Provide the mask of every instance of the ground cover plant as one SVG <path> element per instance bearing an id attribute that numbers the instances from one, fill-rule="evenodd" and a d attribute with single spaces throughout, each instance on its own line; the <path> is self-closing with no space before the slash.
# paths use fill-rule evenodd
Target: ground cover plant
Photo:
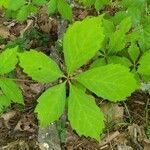
<path id="1" fill-rule="evenodd" d="M 149 103 L 150 83 L 150 5 L 148 0 L 121 0 L 117 1 L 105 0 L 78 0 L 74 1 L 56 0 L 35 0 L 31 1 L 23 0 L 18 1 L 6 0 L 8 1 L 1 0 L 0 5 L 3 13 L 2 18 L 7 19 L 6 25 L 10 21 L 9 29 L 16 21 L 17 26 L 26 25 L 25 31 L 21 32 L 20 37 L 4 38 L 0 35 L 0 45 L 3 49 L 0 55 L 0 113 L 4 114 L 11 109 L 16 109 L 15 103 L 23 104 L 25 110 L 21 113 L 32 113 L 36 119 L 37 116 L 38 124 L 32 116 L 32 122 L 38 125 L 40 130 L 56 122 L 61 142 L 66 142 L 66 126 L 71 125 L 71 129 L 76 136 L 77 134 L 87 140 L 90 139 L 90 143 L 86 145 L 85 141 L 81 141 L 81 145 L 85 145 L 81 148 L 86 149 L 87 145 L 92 146 L 88 149 L 98 149 L 109 144 L 108 149 L 113 149 L 110 140 L 112 140 L 115 148 L 119 149 L 118 143 L 110 138 L 109 132 L 114 132 L 118 136 L 118 132 L 126 133 L 127 128 L 131 139 L 130 146 L 136 149 L 146 148 L 142 144 L 146 142 L 150 137 L 149 128 L 150 130 L 150 101 Z M 19 123 L 15 126 L 14 130 L 20 126 L 19 130 L 33 132 L 30 128 L 36 128 L 32 125 L 23 125 Z M 44 8 L 44 13 L 42 12 L 42 19 L 46 14 L 46 19 L 50 19 L 50 21 L 45 21 L 42 25 L 36 22 L 40 22 L 38 17 L 40 13 L 40 8 Z M 115 112 L 122 115 L 120 122 L 115 121 L 115 117 L 113 116 Z M 144 139 L 140 141 L 141 137 L 139 132 L 140 124 L 143 128 L 144 132 Z M 100 143 L 96 147 L 92 140 L 93 139 Z M 50 30 L 41 30 L 40 26 L 44 26 Z M 28 93 L 34 89 L 34 94 Z M 105 140 L 106 133 L 109 137 Z M 82 13 L 77 16 L 78 12 Z M 138 137 L 134 137 L 135 133 Z M 36 84 L 36 87 L 31 87 Z M 7 121 L 6 125 L 9 126 Z"/>
<path id="2" fill-rule="evenodd" d="M 6 10 L 5 15 L 10 18 L 14 18 L 18 20 L 19 21 L 25 21 L 27 18 L 28 17 L 37 13 L 38 11 L 38 7 L 44 5 L 45 5 L 49 14 L 53 14 L 57 12 L 58 12 L 66 19 L 71 21 L 72 19 L 72 10 L 69 4 L 64 0 L 39 0 L 41 1 L 37 0 L 30 1 L 26 0 L 20 0 L 16 1 L 10 0 L 3 0 L 0 2 L 0 6 L 4 7 Z"/>

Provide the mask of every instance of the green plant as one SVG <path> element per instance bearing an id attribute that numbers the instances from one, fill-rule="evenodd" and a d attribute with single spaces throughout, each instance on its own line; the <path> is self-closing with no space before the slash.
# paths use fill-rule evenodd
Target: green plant
<path id="1" fill-rule="evenodd" d="M 8 106 L 12 103 L 11 102 L 23 104 L 23 97 L 21 91 L 18 87 L 16 83 L 12 80 L 14 79 L 9 78 L 9 73 L 13 71 L 14 70 L 17 63 L 18 63 L 17 54 L 17 47 L 10 49 L 6 49 L 5 51 L 0 54 L 0 113 L 4 112 L 3 111 L 3 108 Z"/>
<path id="2" fill-rule="evenodd" d="M 88 63 L 90 59 L 94 57 L 102 46 L 102 42 L 104 41 L 104 36 L 103 19 L 102 15 L 97 17 L 86 18 L 82 21 L 78 21 L 73 24 L 69 26 L 64 36 L 63 43 L 63 49 L 66 69 L 63 72 L 54 61 L 42 53 L 37 51 L 33 50 L 19 54 L 19 64 L 23 69 L 24 72 L 30 76 L 34 80 L 44 83 L 48 83 L 52 82 L 53 86 L 47 89 L 38 99 L 38 104 L 36 107 L 35 111 L 38 115 L 40 123 L 40 127 L 44 127 L 58 119 L 62 114 L 64 112 L 65 106 L 68 108 L 68 118 L 71 124 L 72 128 L 76 130 L 79 135 L 89 136 L 98 140 L 103 131 L 104 127 L 105 127 L 104 123 L 105 119 L 103 114 L 99 107 L 95 103 L 94 98 L 90 93 L 94 93 L 98 96 L 113 102 L 123 101 L 133 92 L 138 89 L 138 85 L 132 73 L 130 73 L 128 68 L 122 65 L 118 64 L 111 64 L 87 70 L 83 70 L 82 66 Z M 53 82 L 57 80 L 60 82 Z"/>
<path id="3" fill-rule="evenodd" d="M 45 5 L 47 8 L 48 13 L 51 14 L 56 13 L 57 11 L 61 14 L 63 18 L 68 20 L 71 21 L 72 19 L 72 10 L 69 4 L 64 0 L 31 0 L 33 1 L 27 0 L 2 0 L 0 3 L 0 8 L 1 6 L 4 7 L 6 10 L 5 15 L 10 18 L 14 18 L 21 22 L 26 20 L 28 17 L 29 16 L 33 14 L 36 14 L 38 11 L 39 6 L 41 6 Z"/>
<path id="4" fill-rule="evenodd" d="M 93 5 L 94 5 L 96 10 L 98 11 L 106 5 L 110 5 L 112 2 L 112 0 L 78 0 L 78 2 L 88 7 L 92 6 Z"/>
<path id="5" fill-rule="evenodd" d="M 72 10 L 70 5 L 65 1 L 67 0 L 51 0 L 47 3 L 48 11 L 48 12 L 50 15 L 55 13 L 58 12 L 62 15 L 63 18 L 68 20 L 71 21 L 73 16 Z"/>

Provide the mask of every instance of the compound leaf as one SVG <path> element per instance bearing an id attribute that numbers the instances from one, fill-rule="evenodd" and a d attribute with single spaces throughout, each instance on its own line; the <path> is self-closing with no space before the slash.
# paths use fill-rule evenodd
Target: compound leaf
<path id="1" fill-rule="evenodd" d="M 0 74 L 5 74 L 10 72 L 15 69 L 15 67 L 18 61 L 17 56 L 17 51 L 18 47 L 13 48 L 9 49 L 9 48 L 4 51 L 0 54 Z"/>
<path id="2" fill-rule="evenodd" d="M 34 80 L 44 83 L 48 83 L 53 81 L 56 80 L 63 75 L 58 66 L 54 61 L 44 54 L 40 52 L 34 51 L 36 50 L 32 50 L 28 52 L 26 52 L 19 54 L 20 65 L 24 70 L 24 72 L 28 74 Z"/>
<path id="3" fill-rule="evenodd" d="M 104 116 L 99 107 L 97 106 L 93 97 L 86 94 L 84 90 L 73 85 L 71 85 L 70 90 L 69 100 L 68 105 L 68 114 L 69 120 L 73 129 L 77 130 L 76 131 L 80 136 L 83 135 L 87 137 L 89 137 L 87 136 L 97 139 L 95 140 L 99 140 L 100 136 L 100 135 L 103 131 L 105 125 L 104 124 Z"/>
<path id="4" fill-rule="evenodd" d="M 104 66 L 95 68 L 80 74 L 80 75 L 77 76 L 77 80 L 81 83 L 87 88 L 93 92 L 97 95 L 105 99 L 115 102 L 119 101 L 124 100 L 133 92 L 138 88 L 138 86 L 133 74 L 129 72 L 129 69 L 124 66 L 117 64 L 111 64 Z"/>
<path id="5" fill-rule="evenodd" d="M 78 21 L 74 23 L 74 24 L 70 26 L 64 36 L 63 49 L 64 49 L 65 61 L 67 68 L 67 70 L 69 74 L 73 72 L 74 70 L 79 68 L 95 55 L 97 51 L 101 48 L 102 42 L 104 38 L 103 29 L 101 26 L 102 22 L 102 16 L 97 17 L 87 18 L 82 21 Z"/>
<path id="6" fill-rule="evenodd" d="M 50 88 L 43 93 L 38 99 L 38 104 L 35 110 L 36 113 L 38 113 L 38 118 L 40 122 L 40 126 L 43 127 L 44 127 L 55 121 L 59 119 L 59 118 L 62 114 L 64 110 L 66 97 L 65 86 L 65 84 L 64 83 Z"/>
<path id="7" fill-rule="evenodd" d="M 138 72 L 141 74 L 146 75 L 150 75 L 150 50 L 146 52 L 145 53 L 142 57 L 139 63 L 140 65 L 138 69 Z"/>
<path id="8" fill-rule="evenodd" d="M 23 103 L 23 98 L 22 93 L 20 89 L 17 85 L 16 83 L 9 79 L 0 79 L 0 87 L 2 90 L 3 94 L 6 94 L 4 95 L 12 101 L 16 103 L 24 104 Z"/>

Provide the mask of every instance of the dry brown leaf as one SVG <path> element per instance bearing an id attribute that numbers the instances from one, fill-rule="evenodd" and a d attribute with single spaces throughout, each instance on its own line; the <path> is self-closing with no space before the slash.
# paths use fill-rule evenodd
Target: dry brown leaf
<path id="1" fill-rule="evenodd" d="M 8 28 L 7 27 L 2 25 L 1 27 L 0 25 L 0 36 L 5 39 L 9 38 L 10 37 L 10 33 Z"/>
<path id="2" fill-rule="evenodd" d="M 120 106 L 117 104 L 109 103 L 105 103 L 105 104 L 101 106 L 101 108 L 106 117 L 108 123 L 114 121 L 115 122 L 119 122 L 117 121 L 122 122 L 123 122 L 124 108 L 125 107 Z"/>

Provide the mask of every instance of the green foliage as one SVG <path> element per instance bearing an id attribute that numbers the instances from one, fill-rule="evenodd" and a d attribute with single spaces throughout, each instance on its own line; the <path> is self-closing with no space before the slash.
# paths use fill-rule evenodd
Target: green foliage
<path id="1" fill-rule="evenodd" d="M 6 10 L 5 15 L 9 18 L 14 18 L 19 21 L 22 22 L 26 20 L 30 15 L 35 14 L 38 12 L 38 8 L 41 6 L 45 5 L 47 6 L 47 10 L 49 14 L 53 14 L 57 12 L 57 11 L 61 14 L 64 19 L 71 21 L 72 19 L 72 10 L 70 6 L 66 1 L 67 0 L 33 0 L 30 2 L 27 0 L 2 0 L 0 3 L 0 7 L 4 7 Z"/>
<path id="2" fill-rule="evenodd" d="M 146 52 L 141 59 L 139 63 L 140 63 L 140 65 L 138 69 L 138 72 L 143 75 L 150 75 L 150 50 Z"/>
<path id="3" fill-rule="evenodd" d="M 94 99 L 92 96 L 88 95 L 85 93 L 85 89 L 80 88 L 77 86 L 71 85 L 70 87 L 70 91 L 68 107 L 68 117 L 70 122 L 72 126 L 80 136 L 82 135 L 89 136 L 98 140 L 99 140 L 99 135 L 103 133 L 102 132 L 105 126 L 103 120 L 104 120 L 104 116 L 102 112 L 100 110 L 98 106 L 96 106 Z M 94 132 L 91 132 L 92 131 Z"/>
<path id="4" fill-rule="evenodd" d="M 73 14 L 71 6 L 65 1 L 67 0 L 50 0 L 48 4 L 47 3 L 48 8 L 48 12 L 49 14 L 53 14 L 57 12 L 59 12 L 64 19 L 71 21 L 72 20 L 72 16 Z"/>
<path id="5" fill-rule="evenodd" d="M 98 67 L 87 71 L 77 76 L 77 80 L 81 83 L 88 89 L 93 92 L 97 95 L 104 98 L 114 102 L 125 100 L 128 95 L 129 97 L 131 93 L 135 91 L 138 87 L 133 75 L 131 74 L 127 68 L 118 64 L 114 65 L 115 64 L 111 64 L 102 67 Z"/>
<path id="6" fill-rule="evenodd" d="M 2 93 L 0 96 L 0 114 L 3 112 L 6 107 L 10 106 L 11 102 L 11 100 L 4 95 Z"/>
<path id="7" fill-rule="evenodd" d="M 103 32 L 96 32 L 100 30 L 103 31 L 103 28 L 101 27 L 102 21 L 101 22 L 102 18 L 101 16 L 96 18 L 88 18 L 84 20 L 81 22 L 76 22 L 72 25 L 69 28 L 64 36 L 64 41 L 63 45 L 65 60 L 66 65 L 68 73 L 73 73 L 74 70 L 79 68 L 86 63 L 87 63 L 87 61 L 95 55 L 97 51 L 101 48 L 101 44 L 104 38 L 104 36 Z M 86 38 L 84 37 L 86 34 Z M 85 52 L 86 50 L 86 54 L 85 56 Z"/>
<path id="8" fill-rule="evenodd" d="M 0 54 L 0 86 L 0 114 L 3 110 L 3 107 L 6 107 L 10 105 L 11 103 L 11 102 L 23 104 L 23 98 L 22 93 L 20 89 L 15 82 L 11 79 L 7 78 L 7 74 L 11 72 L 15 69 L 16 64 L 18 63 L 17 54 L 17 47 L 11 49 L 7 49 Z"/>
<path id="9" fill-rule="evenodd" d="M 59 118 L 62 114 L 64 111 L 65 105 L 66 93 L 65 88 L 65 84 L 63 83 L 64 84 L 60 84 L 48 89 L 38 98 L 38 102 L 39 102 L 35 110 L 38 114 L 38 118 L 40 119 L 40 126 L 43 127 L 47 126 L 50 123 L 54 122 L 54 121 L 59 119 Z"/>
<path id="10" fill-rule="evenodd" d="M 6 74 L 10 72 L 15 69 L 15 67 L 18 61 L 17 56 L 17 47 L 16 47 L 12 49 L 7 49 L 7 50 L 0 54 L 0 73 L 1 75 Z"/>
<path id="11" fill-rule="evenodd" d="M 69 26 L 64 36 L 63 43 L 64 61 L 63 70 L 61 70 L 56 62 L 44 54 L 36 50 L 32 50 L 17 54 L 17 47 L 8 49 L 0 54 L 0 87 L 1 91 L 0 96 L 0 113 L 2 111 L 13 102 L 23 104 L 23 96 L 14 79 L 7 78 L 8 76 L 15 68 L 18 62 L 17 55 L 19 58 L 19 64 L 23 69 L 24 72 L 34 80 L 43 83 L 52 85 L 38 98 L 38 103 L 35 109 L 40 123 L 40 127 L 44 127 L 60 118 L 64 111 L 66 106 L 68 110 L 68 118 L 73 129 L 81 136 L 91 137 L 99 140 L 105 126 L 105 119 L 104 115 L 98 106 L 96 105 L 94 95 L 112 102 L 124 101 L 129 96 L 137 89 L 139 88 L 140 77 L 149 84 L 147 84 L 142 87 L 142 88 L 149 92 L 150 70 L 150 8 L 147 0 L 122 0 L 118 1 L 106 0 L 79 0 L 77 1 L 87 7 L 95 7 L 97 14 L 105 10 L 105 15 L 94 17 L 88 17 L 82 21 L 78 21 Z M 69 21 L 73 21 L 73 14 L 71 6 L 67 0 L 34 0 L 30 1 L 26 0 L 0 0 L 0 6 L 6 9 L 5 15 L 10 18 L 14 18 L 22 22 L 26 20 L 29 16 L 38 12 L 38 8 L 46 5 L 48 14 L 51 15 L 59 13 L 63 18 Z M 30 38 L 36 39 L 39 42 L 46 37 L 40 35 L 32 30 L 21 38 L 8 45 L 8 47 L 13 47 L 17 44 L 23 49 L 27 49 L 28 42 L 30 42 Z M 108 10 L 102 9 L 111 4 L 112 4 Z M 113 12 L 112 6 L 116 7 L 117 12 Z M 147 130 L 147 134 L 149 137 L 149 127 Z M 26 36 L 31 37 L 26 40 Z M 42 43 L 48 43 L 48 41 Z"/>
<path id="12" fill-rule="evenodd" d="M 57 5 L 58 9 L 58 11 L 62 16 L 64 18 L 71 21 L 72 19 L 72 10 L 69 4 L 68 3 L 67 4 L 65 0 L 58 0 L 57 4 L 58 3 Z"/>
<path id="13" fill-rule="evenodd" d="M 140 52 L 139 48 L 136 43 L 131 43 L 131 45 L 128 50 L 128 52 L 132 61 L 133 61 L 135 64 L 140 54 Z"/>
<path id="14" fill-rule="evenodd" d="M 147 128 L 146 132 L 148 139 L 150 139 L 150 122 Z"/>
<path id="15" fill-rule="evenodd" d="M 104 116 L 94 101 L 94 97 L 90 95 L 86 90 L 87 89 L 96 94 L 96 95 L 114 102 L 125 100 L 127 96 L 128 96 L 138 88 L 136 81 L 132 73 L 130 73 L 128 68 L 122 65 L 116 64 L 105 65 L 100 67 L 94 68 L 87 71 L 81 69 L 82 66 L 86 64 L 97 54 L 99 49 L 102 47 L 102 43 L 104 39 L 104 35 L 103 20 L 101 15 L 97 17 L 86 18 L 82 21 L 76 22 L 68 28 L 64 36 L 63 45 L 65 63 L 66 67 L 66 71 L 63 75 L 59 68 L 53 60 L 45 55 L 37 51 L 33 50 L 19 54 L 20 61 L 20 65 L 27 74 L 35 80 L 46 83 L 54 81 L 59 78 L 63 76 L 62 81 L 66 81 L 62 84 L 59 84 L 52 87 L 47 90 L 42 94 L 38 100 L 38 104 L 35 110 L 37 112 L 41 127 L 45 126 L 51 123 L 59 118 L 63 112 L 65 104 L 65 100 L 67 100 L 68 115 L 71 125 L 76 131 L 79 135 L 89 136 L 98 140 L 99 140 L 100 135 L 103 131 L 104 126 Z M 65 85 L 69 91 L 69 95 L 66 99 L 66 94 L 68 90 L 65 93 Z M 124 27 L 120 30 L 125 32 L 128 30 Z M 80 71 L 76 70 L 80 68 Z"/>
<path id="16" fill-rule="evenodd" d="M 12 100 L 12 102 L 23 104 L 23 97 L 21 91 L 18 87 L 15 82 L 14 82 L 10 79 L 0 79 L 0 86 L 4 94 L 11 100 Z"/>
<path id="17" fill-rule="evenodd" d="M 57 10 L 57 0 L 50 0 L 48 4 L 47 3 L 48 7 L 48 13 L 50 14 L 54 14 Z"/>
<path id="18" fill-rule="evenodd" d="M 93 5 L 94 5 L 96 10 L 98 11 L 104 7 L 106 5 L 107 5 L 111 4 L 111 0 L 79 0 L 77 1 L 85 6 L 90 7 Z"/>
<path id="19" fill-rule="evenodd" d="M 98 11 L 103 8 L 103 6 L 110 4 L 111 4 L 111 0 L 96 0 L 95 3 L 95 9 Z"/>
<path id="20" fill-rule="evenodd" d="M 43 83 L 48 83 L 53 81 L 61 77 L 62 77 L 63 74 L 62 73 L 55 62 L 51 59 L 45 55 L 43 53 L 32 50 L 29 52 L 24 52 L 24 53 L 19 55 L 20 65 L 21 66 L 23 67 L 25 73 L 26 73 L 30 76 L 32 76 L 32 79 L 36 80 Z"/>

